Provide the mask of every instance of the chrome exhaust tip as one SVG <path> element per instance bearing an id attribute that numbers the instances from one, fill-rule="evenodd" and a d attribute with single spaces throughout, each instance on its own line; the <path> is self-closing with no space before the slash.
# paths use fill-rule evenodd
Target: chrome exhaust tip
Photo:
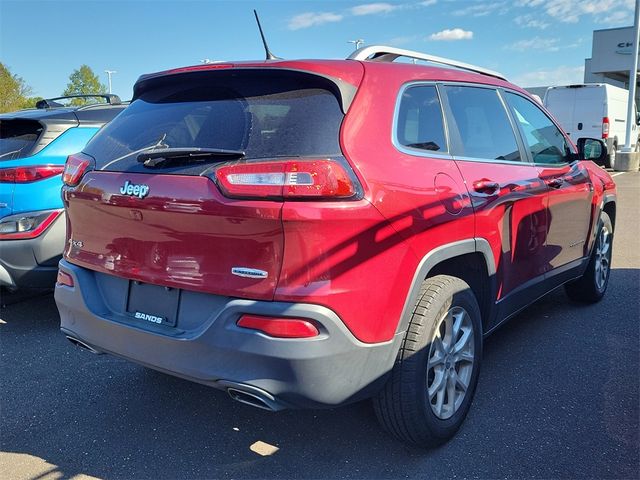
<path id="1" fill-rule="evenodd" d="M 218 388 L 224 389 L 233 400 L 258 408 L 274 412 L 287 408 L 286 404 L 284 404 L 268 392 L 257 387 L 250 385 L 227 380 L 218 380 L 217 383 Z"/>
<path id="2" fill-rule="evenodd" d="M 265 399 L 262 398 L 258 395 L 244 391 L 234 388 L 227 388 L 227 392 L 232 399 L 239 402 L 258 408 L 270 411 L 274 411 L 274 410 Z"/>

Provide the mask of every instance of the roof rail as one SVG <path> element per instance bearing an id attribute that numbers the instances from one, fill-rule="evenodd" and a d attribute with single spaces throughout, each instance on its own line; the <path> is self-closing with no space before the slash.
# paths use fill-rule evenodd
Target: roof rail
<path id="1" fill-rule="evenodd" d="M 383 62 L 392 62 L 400 57 L 404 57 L 417 60 L 421 60 L 433 63 L 449 66 L 490 76 L 506 81 L 506 77 L 500 73 L 474 65 L 468 64 L 454 60 L 414 51 L 387 46 L 375 45 L 370 46 L 365 46 L 353 52 L 347 59 L 356 60 L 367 60 Z"/>
<path id="2" fill-rule="evenodd" d="M 70 95 L 41 100 L 36 103 L 36 108 L 41 109 L 51 108 L 58 107 L 63 107 L 64 105 L 60 103 L 56 102 L 56 100 L 70 99 L 77 98 L 104 98 L 107 104 L 111 104 L 116 105 L 122 103 L 120 97 L 114 94 L 80 94 L 76 95 Z"/>

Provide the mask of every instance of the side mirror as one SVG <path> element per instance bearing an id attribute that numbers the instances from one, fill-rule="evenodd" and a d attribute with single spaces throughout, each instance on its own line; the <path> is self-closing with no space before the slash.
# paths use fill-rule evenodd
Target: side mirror
<path id="1" fill-rule="evenodd" d="M 603 164 L 608 154 L 607 148 L 605 144 L 602 140 L 589 138 L 580 138 L 577 140 L 578 158 L 582 160 L 590 160 L 600 165 Z"/>

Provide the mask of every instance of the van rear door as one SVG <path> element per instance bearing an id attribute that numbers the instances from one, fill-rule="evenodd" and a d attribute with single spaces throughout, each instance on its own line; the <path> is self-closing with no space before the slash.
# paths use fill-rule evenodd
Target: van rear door
<path id="1" fill-rule="evenodd" d="M 602 127 L 603 119 L 606 115 L 606 107 L 605 88 L 602 86 L 588 86 L 575 89 L 575 96 L 573 120 L 574 124 L 571 131 L 574 142 L 579 138 L 594 138 L 598 139 L 602 138 Z"/>
<path id="2" fill-rule="evenodd" d="M 548 90 L 545 96 L 544 102 L 544 106 L 553 114 L 555 118 L 565 131 L 573 138 L 579 138 L 574 133 L 577 129 L 577 124 L 574 124 L 574 108 L 576 96 L 576 88 L 556 87 Z"/>

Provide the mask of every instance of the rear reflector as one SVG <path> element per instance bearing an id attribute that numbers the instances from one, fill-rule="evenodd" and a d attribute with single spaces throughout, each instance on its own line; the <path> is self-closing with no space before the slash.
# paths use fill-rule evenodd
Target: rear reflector
<path id="1" fill-rule="evenodd" d="M 56 210 L 52 211 L 28 212 L 20 214 L 16 214 L 5 217 L 0 220 L 0 240 L 7 240 L 28 239 L 37 237 L 43 233 L 58 217 L 62 212 L 62 210 Z"/>
<path id="2" fill-rule="evenodd" d="M 88 155 L 82 153 L 78 153 L 69 156 L 66 162 L 62 179 L 64 184 L 68 186 L 75 186 L 79 184 L 82 177 L 85 173 L 93 167 L 94 159 Z"/>
<path id="3" fill-rule="evenodd" d="M 349 198 L 355 195 L 354 184 L 346 171 L 338 162 L 327 159 L 317 160 L 291 160 L 267 162 L 249 162 L 221 166 L 215 172 L 215 179 L 224 196 L 234 198 L 295 198 L 332 199 Z"/>
<path id="4" fill-rule="evenodd" d="M 58 269 L 57 279 L 56 283 L 59 285 L 65 285 L 63 286 L 73 287 L 74 285 L 73 277 L 69 274 L 63 271 L 59 270 Z"/>
<path id="5" fill-rule="evenodd" d="M 609 117 L 603 117 L 602 124 L 602 137 L 603 139 L 607 139 L 609 135 L 610 127 Z"/>
<path id="6" fill-rule="evenodd" d="M 243 315 L 237 323 L 238 326 L 250 329 L 258 330 L 272 337 L 283 338 L 308 338 L 318 336 L 319 332 L 316 326 L 308 320 L 292 318 L 281 318 L 267 317 L 252 315 Z"/>
<path id="7" fill-rule="evenodd" d="M 60 165 L 40 165 L 38 166 L 32 166 L 9 168 L 4 168 L 0 169 L 0 183 L 29 183 L 45 179 L 63 173 L 64 167 Z"/>

